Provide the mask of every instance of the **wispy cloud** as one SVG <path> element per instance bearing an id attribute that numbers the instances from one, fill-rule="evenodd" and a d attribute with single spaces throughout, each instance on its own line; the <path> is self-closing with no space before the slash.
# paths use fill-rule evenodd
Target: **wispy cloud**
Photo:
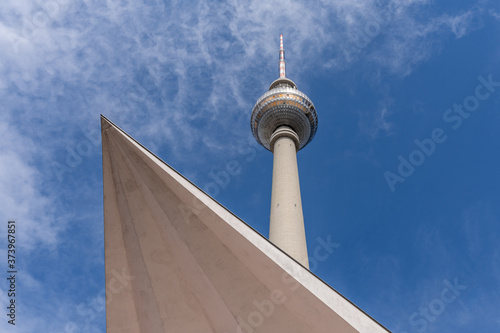
<path id="1" fill-rule="evenodd" d="M 491 9 L 488 11 L 491 16 L 498 20 L 500 20 L 500 13 L 493 9 Z"/>
<path id="2" fill-rule="evenodd" d="M 41 174 L 34 164 L 31 156 L 36 155 L 35 143 L 25 135 L 22 135 L 11 125 L 4 121 L 0 121 L 0 130 L 2 137 L 0 144 L 0 189 L 0 211 L 4 214 L 12 214 L 7 216 L 3 215 L 3 219 L 11 219 L 19 221 L 18 228 L 19 237 L 23 240 L 23 249 L 32 250 L 39 246 L 56 246 L 57 234 L 61 227 L 57 225 L 58 220 L 54 219 L 54 213 L 57 207 L 50 197 L 41 193 Z"/>
<path id="3" fill-rule="evenodd" d="M 8 115 L 2 124 L 8 140 L 3 146 L 2 170 L 6 208 L 21 218 L 31 220 L 46 243 L 54 242 L 57 232 L 51 210 L 56 205 L 41 189 L 56 178 L 48 171 L 53 161 L 60 161 L 66 145 L 77 145 L 75 133 L 86 132 L 98 126 L 97 115 L 102 112 L 126 129 L 132 129 L 140 139 L 153 149 L 163 143 L 182 162 L 187 152 L 204 146 L 205 155 L 200 160 L 217 158 L 216 154 L 227 154 L 227 147 L 247 144 L 248 115 L 255 100 L 266 88 L 277 72 L 276 59 L 276 37 L 281 32 L 286 34 L 286 46 L 290 56 L 289 74 L 295 77 L 306 76 L 311 68 L 334 71 L 362 63 L 375 63 L 382 70 L 407 75 L 431 54 L 441 38 L 450 33 L 459 38 L 478 26 L 473 23 L 481 11 L 473 10 L 455 15 L 437 14 L 426 18 L 420 11 L 432 5 L 427 1 L 319 1 L 315 7 L 303 2 L 256 1 L 249 3 L 230 1 L 220 4 L 208 2 L 159 4 L 149 3 L 87 1 L 72 3 L 62 0 L 45 3 L 26 0 L 4 4 L 0 10 L 0 44 L 5 51 L 0 56 L 0 96 Z M 392 125 L 387 119 L 391 112 L 391 103 L 384 101 L 363 119 L 360 126 L 371 137 L 381 133 L 391 133 Z M 365 47 L 358 46 L 360 34 L 366 34 L 370 34 Z M 36 163 L 25 158 L 35 152 L 39 155 Z"/>
<path id="4" fill-rule="evenodd" d="M 359 117 L 358 126 L 361 134 L 365 135 L 372 139 L 374 139 L 380 135 L 389 135 L 393 134 L 393 123 L 389 120 L 391 113 L 391 109 L 393 102 L 388 96 L 385 100 L 380 101 L 377 107 L 372 110 L 364 110 L 359 112 Z"/>
<path id="5" fill-rule="evenodd" d="M 285 31 L 288 52 L 293 55 L 293 65 L 289 65 L 289 74 L 301 78 L 313 67 L 330 70 L 344 69 L 356 63 L 375 63 L 391 72 L 407 75 L 432 53 L 438 40 L 428 41 L 430 35 L 451 32 L 458 38 L 464 35 L 471 26 L 473 12 L 425 18 L 418 14 L 420 9 L 429 6 L 427 1 L 400 1 L 396 2 L 362 1 L 319 2 L 317 7 L 293 0 L 285 5 L 275 1 L 244 3 L 234 1 L 216 5 L 208 2 L 189 4 L 181 3 L 169 5 L 88 1 L 79 3 L 54 2 L 53 8 L 47 9 L 41 3 L 25 2 L 4 8 L 3 43 L 11 52 L 3 55 L 3 87 L 18 91 L 25 100 L 38 95 L 43 97 L 52 114 L 61 122 L 75 122 L 74 113 L 68 111 L 70 101 L 63 102 L 69 93 L 85 96 L 77 107 L 82 115 L 75 121 L 84 121 L 102 111 L 123 126 L 132 126 L 149 138 L 172 143 L 172 149 L 179 152 L 202 143 L 200 134 L 209 122 L 234 135 L 235 140 L 241 140 L 241 118 L 247 115 L 256 97 L 263 91 L 277 69 L 274 62 L 265 59 L 275 59 L 277 33 Z M 365 38 L 368 30 L 367 46 L 359 48 L 359 37 Z M 320 61 L 325 53 L 334 55 Z M 293 22 L 301 22 L 299 29 Z M 215 127 L 208 132 L 214 133 Z"/>

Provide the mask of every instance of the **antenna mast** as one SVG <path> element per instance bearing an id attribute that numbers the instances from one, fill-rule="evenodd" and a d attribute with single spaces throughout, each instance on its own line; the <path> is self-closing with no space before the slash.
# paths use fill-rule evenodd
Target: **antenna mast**
<path id="1" fill-rule="evenodd" d="M 285 72 L 285 53 L 283 45 L 283 36 L 284 35 L 280 34 L 280 48 L 279 57 L 280 55 L 279 64 L 280 78 L 284 78 L 286 77 Z"/>

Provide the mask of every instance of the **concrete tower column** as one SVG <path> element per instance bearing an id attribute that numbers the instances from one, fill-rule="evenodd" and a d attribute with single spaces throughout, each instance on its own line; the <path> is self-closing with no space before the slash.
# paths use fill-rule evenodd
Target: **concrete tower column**
<path id="1" fill-rule="evenodd" d="M 281 126 L 274 131 L 271 137 L 270 144 L 273 155 L 273 168 L 270 229 L 269 237 L 270 241 L 280 248 L 304 266 L 309 268 L 303 215 L 296 154 L 299 147 L 299 137 L 289 126 Z"/>
<path id="2" fill-rule="evenodd" d="M 268 91 L 259 98 L 252 110 L 250 125 L 256 141 L 274 154 L 270 225 L 270 241 L 304 266 L 309 268 L 303 215 L 300 191 L 296 152 L 303 148 L 314 138 L 318 125 L 318 119 L 316 110 L 312 102 L 303 92 L 299 91 L 295 83 L 286 77 L 285 68 L 285 54 L 283 46 L 283 38 L 280 34 L 280 58 L 279 63 L 280 77 L 271 84 Z"/>

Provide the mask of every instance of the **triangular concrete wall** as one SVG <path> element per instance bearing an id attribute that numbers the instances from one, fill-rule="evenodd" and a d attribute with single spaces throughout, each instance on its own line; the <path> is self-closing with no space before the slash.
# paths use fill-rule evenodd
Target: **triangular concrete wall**
<path id="1" fill-rule="evenodd" d="M 107 296 L 107 333 L 145 332 L 199 333 L 276 332 L 354 332 L 375 333 L 388 331 L 346 299 L 291 258 L 209 196 L 102 116 L 106 282 Z"/>

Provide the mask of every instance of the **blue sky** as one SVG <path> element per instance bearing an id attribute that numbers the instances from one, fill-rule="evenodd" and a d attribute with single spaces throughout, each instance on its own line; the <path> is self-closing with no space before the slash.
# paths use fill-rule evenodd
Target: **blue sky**
<path id="1" fill-rule="evenodd" d="M 492 0 L 462 1 L 386 0 L 207 2 L 22 0 L 3 3 L 0 9 L 0 247 L 5 254 L 7 221 L 15 218 L 18 230 L 18 316 L 15 331 L 1 315 L 0 332 L 105 332 L 102 179 L 99 114 L 103 114 L 267 237 L 271 188 L 272 154 L 256 144 L 248 127 L 252 105 L 278 75 L 279 34 L 283 32 L 287 59 L 287 74 L 315 104 L 320 119 L 317 136 L 298 156 L 298 160 L 309 253 L 326 240 L 338 245 L 326 260 L 318 260 L 312 271 L 392 331 L 397 332 L 499 332 L 500 278 L 500 177 L 500 139 L 500 2 Z M 236 161 L 242 170 L 226 184 L 214 186 L 213 176 Z M 6 283 L 0 284 L 0 302 L 7 304 Z M 0 278 L 5 275 L 6 259 L 0 260 Z"/>

